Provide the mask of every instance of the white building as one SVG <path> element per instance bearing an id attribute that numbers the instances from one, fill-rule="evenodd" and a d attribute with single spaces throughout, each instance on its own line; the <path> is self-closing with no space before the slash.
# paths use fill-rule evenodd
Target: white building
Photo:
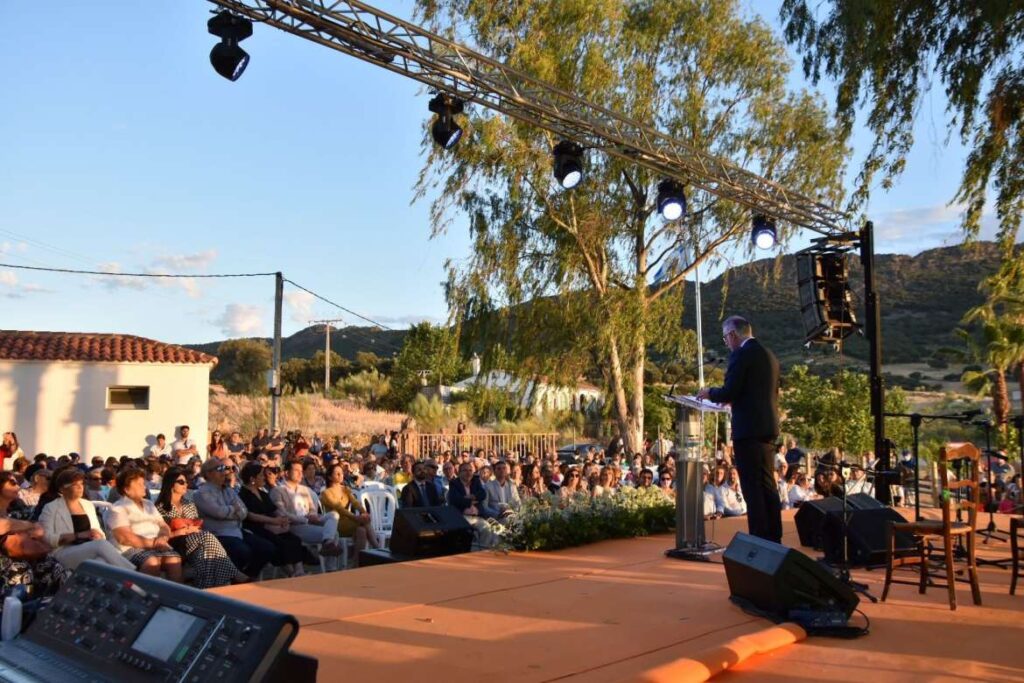
<path id="1" fill-rule="evenodd" d="M 448 395 L 461 393 L 476 385 L 504 391 L 519 397 L 520 407 L 537 415 L 552 411 L 590 412 L 599 410 L 604 400 L 603 392 L 597 387 L 581 380 L 574 387 L 562 386 L 549 383 L 542 377 L 535 381 L 531 379 L 525 380 L 500 370 L 492 370 L 483 374 L 477 374 L 448 387 Z M 478 366 L 474 366 L 474 371 L 479 372 Z"/>
<path id="2" fill-rule="evenodd" d="M 210 370 L 218 363 L 215 357 L 183 347 L 129 335 L 53 332 L 0 331 L 0 431 L 15 431 L 27 458 L 41 452 L 55 456 L 77 451 L 85 462 L 95 456 L 141 456 L 159 432 L 165 434 L 169 443 L 175 439 L 178 425 L 189 424 L 192 438 L 201 443 L 207 437 Z"/>

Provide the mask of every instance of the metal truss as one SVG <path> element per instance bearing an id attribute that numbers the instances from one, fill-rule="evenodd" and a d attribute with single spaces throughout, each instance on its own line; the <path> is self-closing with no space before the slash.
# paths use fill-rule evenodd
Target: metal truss
<path id="1" fill-rule="evenodd" d="M 840 211 L 644 125 L 532 77 L 406 21 L 394 17 L 356 0 L 210 0 L 214 4 L 418 81 L 435 90 L 471 102 L 550 131 L 557 136 L 641 165 L 660 175 L 670 177 L 788 223 L 828 235 L 842 232 L 848 217 Z"/>

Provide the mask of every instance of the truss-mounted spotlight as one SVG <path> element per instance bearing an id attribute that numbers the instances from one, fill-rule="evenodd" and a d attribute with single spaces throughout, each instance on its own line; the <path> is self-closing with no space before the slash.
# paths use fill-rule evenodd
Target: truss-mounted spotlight
<path id="1" fill-rule="evenodd" d="M 658 210 L 665 220 L 676 220 L 682 217 L 686 211 L 686 200 L 683 187 L 679 182 L 669 179 L 660 182 L 658 186 L 658 197 L 657 202 Z"/>
<path id="2" fill-rule="evenodd" d="M 752 220 L 752 229 L 751 238 L 755 246 L 760 249 L 770 249 L 774 247 L 777 241 L 777 234 L 775 222 L 763 214 L 755 214 Z"/>
<path id="3" fill-rule="evenodd" d="M 583 151 L 581 146 L 571 141 L 563 140 L 556 145 L 552 152 L 554 158 L 553 173 L 555 177 L 564 189 L 572 189 L 581 181 L 583 173 L 582 157 Z"/>
<path id="4" fill-rule="evenodd" d="M 430 128 L 434 142 L 444 149 L 450 149 L 456 145 L 461 138 L 463 130 L 454 120 L 454 115 L 463 113 L 464 107 L 463 101 L 442 93 L 431 99 L 428 105 L 429 110 L 438 115 Z"/>
<path id="5" fill-rule="evenodd" d="M 250 59 L 248 54 L 239 46 L 239 42 L 251 36 L 253 32 L 252 22 L 247 18 L 233 14 L 226 10 L 218 13 L 208 21 L 208 33 L 221 38 L 221 42 L 214 46 L 210 53 L 211 64 L 217 73 L 231 81 L 236 81 L 245 70 Z"/>

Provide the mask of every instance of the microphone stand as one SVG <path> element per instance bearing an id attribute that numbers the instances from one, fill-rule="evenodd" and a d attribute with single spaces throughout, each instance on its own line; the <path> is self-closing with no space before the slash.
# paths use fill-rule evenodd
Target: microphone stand
<path id="1" fill-rule="evenodd" d="M 995 457 L 991 448 L 991 433 L 993 426 L 992 421 L 987 420 L 976 424 L 984 429 L 986 446 L 985 453 L 987 460 L 988 505 L 989 521 L 986 529 L 976 532 L 980 535 L 985 537 L 983 544 L 988 544 L 989 540 L 1005 542 L 1009 539 L 1001 536 L 1006 534 L 998 529 L 994 519 L 995 501 L 995 484 L 991 467 L 993 457 Z M 1001 567 L 1001 561 L 986 561 L 986 564 L 994 564 Z"/>
<path id="2" fill-rule="evenodd" d="M 866 597 L 873 603 L 877 603 L 878 599 L 869 592 L 867 584 L 854 581 L 850 572 L 849 557 L 849 540 L 848 536 L 849 518 L 852 512 L 847 502 L 847 494 L 846 477 L 842 477 L 842 468 L 865 470 L 858 466 L 843 464 L 822 463 L 819 459 L 816 469 L 823 469 L 840 472 L 842 480 L 842 499 L 843 512 L 841 517 L 842 521 L 842 559 L 838 566 L 824 559 L 823 562 L 838 571 L 838 579 L 850 587 L 853 591 Z"/>

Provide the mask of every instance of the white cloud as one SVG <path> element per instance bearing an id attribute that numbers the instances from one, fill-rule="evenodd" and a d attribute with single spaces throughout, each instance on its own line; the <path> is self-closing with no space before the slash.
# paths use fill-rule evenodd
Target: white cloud
<path id="1" fill-rule="evenodd" d="M 408 314 L 410 315 L 373 315 L 368 317 L 380 323 L 391 326 L 408 327 L 423 322 L 429 322 L 433 324 L 439 324 L 445 321 L 433 316 L 417 315 Z M 359 326 L 369 324 L 360 319 L 356 319 L 352 324 Z"/>
<path id="2" fill-rule="evenodd" d="M 171 272 L 175 272 L 206 269 L 217 258 L 218 254 L 217 249 L 209 249 L 204 251 L 188 254 L 174 254 L 161 256 L 153 260 L 153 266 L 157 268 L 165 268 Z"/>
<path id="3" fill-rule="evenodd" d="M 201 291 L 196 280 L 192 278 L 172 278 L 154 277 L 150 278 L 131 276 L 101 275 L 103 276 L 91 276 L 92 279 L 111 291 L 126 289 L 141 291 L 150 286 L 156 286 L 166 289 L 181 289 L 191 298 L 199 298 Z M 174 271 L 165 267 L 154 267 L 150 266 L 134 271 L 152 275 L 163 275 L 172 274 Z M 125 271 L 120 263 L 111 261 L 99 264 L 99 270 L 117 273 Z"/>
<path id="4" fill-rule="evenodd" d="M 243 304 L 228 304 L 220 316 L 211 322 L 219 327 L 224 334 L 229 337 L 237 337 L 254 336 L 260 334 L 263 329 L 263 311 L 261 306 Z"/>
<path id="5" fill-rule="evenodd" d="M 315 298 L 309 293 L 302 291 L 289 291 L 284 293 L 284 302 L 289 313 L 289 318 L 293 321 L 305 327 L 314 318 L 313 309 L 313 305 Z"/>
<path id="6" fill-rule="evenodd" d="M 0 296 L 11 299 L 19 299 L 29 294 L 50 293 L 52 290 L 33 283 L 21 283 L 16 273 L 8 270 L 0 271 Z"/>
<path id="7" fill-rule="evenodd" d="M 926 249 L 957 244 L 964 240 L 961 223 L 965 206 L 960 204 L 926 206 L 882 212 L 873 218 L 876 230 L 877 251 L 915 254 Z M 982 240 L 994 240 L 998 229 L 998 221 L 989 206 L 983 212 L 978 238 Z"/>

